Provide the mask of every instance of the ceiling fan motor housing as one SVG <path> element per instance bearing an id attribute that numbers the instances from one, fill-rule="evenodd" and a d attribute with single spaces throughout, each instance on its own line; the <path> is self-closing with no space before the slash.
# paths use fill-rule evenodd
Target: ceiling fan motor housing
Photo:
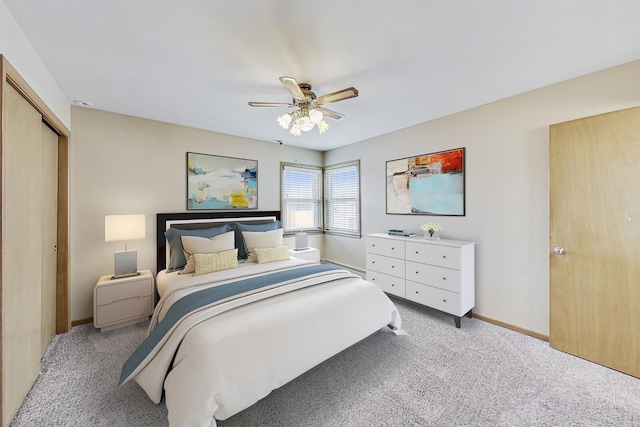
<path id="1" fill-rule="evenodd" d="M 309 103 L 313 100 L 317 98 L 316 97 L 315 93 L 311 91 L 311 85 L 306 83 L 300 83 L 299 86 L 301 90 L 305 96 L 307 101 L 307 103 Z M 294 103 L 296 103 L 296 101 L 294 98 Z"/>

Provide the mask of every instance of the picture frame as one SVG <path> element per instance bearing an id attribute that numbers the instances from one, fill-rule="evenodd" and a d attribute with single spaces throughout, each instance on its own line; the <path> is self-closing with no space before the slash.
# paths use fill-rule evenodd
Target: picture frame
<path id="1" fill-rule="evenodd" d="M 386 214 L 419 215 L 450 216 L 465 216 L 465 147 L 386 161 Z"/>
<path id="2" fill-rule="evenodd" d="M 191 152 L 187 152 L 187 210 L 217 210 L 258 209 L 258 160 L 253 160 Z"/>

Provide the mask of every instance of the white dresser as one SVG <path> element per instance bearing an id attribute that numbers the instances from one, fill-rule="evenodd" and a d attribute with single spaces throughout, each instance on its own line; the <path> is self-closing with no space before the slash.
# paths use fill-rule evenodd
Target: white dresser
<path id="1" fill-rule="evenodd" d="M 475 243 L 455 240 L 428 240 L 421 237 L 407 237 L 391 236 L 385 233 L 367 235 L 367 252 L 366 259 L 367 279 L 377 285 L 385 292 L 453 315 L 456 327 L 460 328 L 460 318 L 464 316 L 471 317 L 475 301 Z"/>

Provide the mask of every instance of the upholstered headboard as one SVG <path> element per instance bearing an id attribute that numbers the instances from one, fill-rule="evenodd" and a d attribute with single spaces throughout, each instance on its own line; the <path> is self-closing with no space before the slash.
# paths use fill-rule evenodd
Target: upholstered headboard
<path id="1" fill-rule="evenodd" d="M 164 232 L 169 227 L 184 229 L 195 229 L 208 228 L 224 224 L 245 223 L 257 224 L 271 222 L 274 220 L 280 220 L 280 211 L 233 211 L 231 212 L 193 212 L 171 213 L 158 213 L 156 226 L 157 248 L 157 272 L 166 269 L 168 248 Z"/>

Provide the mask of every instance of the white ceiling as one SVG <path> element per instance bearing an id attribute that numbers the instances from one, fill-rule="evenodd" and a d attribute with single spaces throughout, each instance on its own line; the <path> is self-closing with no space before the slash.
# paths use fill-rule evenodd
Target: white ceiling
<path id="1" fill-rule="evenodd" d="M 317 2 L 297 0 L 246 0 L 224 1 L 202 0 L 3 0 L 68 99 L 91 102 L 93 108 L 267 141 L 281 140 L 285 144 L 326 151 L 544 86 L 640 58 L 640 0 L 396 0 L 328 0 Z M 251 108 L 247 101 L 291 102 L 291 97 L 277 78 L 287 75 L 310 84 L 318 96 L 351 86 L 358 88 L 360 96 L 326 106 L 347 116 L 341 122 L 328 120 L 332 128 L 321 136 L 314 130 L 296 138 L 278 126 L 275 118 L 288 108 Z"/>

